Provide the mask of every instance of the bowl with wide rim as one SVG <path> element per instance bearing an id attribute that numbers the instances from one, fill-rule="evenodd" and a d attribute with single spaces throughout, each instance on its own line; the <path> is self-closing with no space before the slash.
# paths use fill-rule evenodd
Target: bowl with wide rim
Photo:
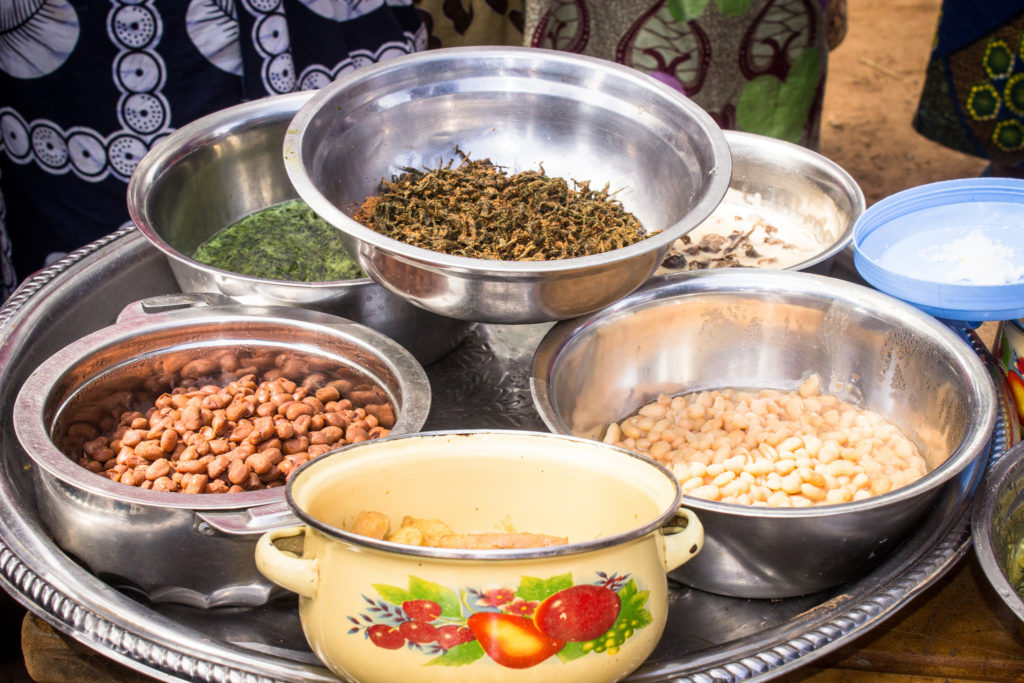
<path id="1" fill-rule="evenodd" d="M 462 342 L 472 327 L 471 323 L 430 313 L 403 300 L 367 277 L 335 281 L 311 282 L 263 278 L 225 270 L 194 259 L 197 248 L 224 228 L 258 211 L 299 198 L 285 171 L 281 147 L 290 120 L 314 93 L 307 91 L 261 98 L 229 107 L 189 122 L 160 141 L 141 161 L 130 179 L 127 196 L 128 211 L 136 227 L 165 257 L 179 286 L 184 293 L 209 293 L 227 296 L 241 304 L 256 306 L 289 306 L 317 310 L 355 320 L 383 333 L 405 346 L 419 361 L 428 364 L 445 355 Z"/>
<path id="2" fill-rule="evenodd" d="M 430 389 L 423 367 L 400 345 L 366 326 L 325 313 L 290 307 L 250 307 L 210 295 L 174 295 L 143 300 L 127 307 L 115 322 L 55 351 L 26 378 L 13 405 L 14 432 L 31 460 L 40 516 L 58 546 L 110 583 L 156 602 L 173 602 L 203 607 L 261 603 L 270 598 L 272 586 L 256 571 L 251 552 L 258 535 L 287 516 L 283 484 L 289 471 L 311 456 L 324 428 L 329 410 L 324 401 L 319 428 L 308 409 L 305 428 L 282 412 L 255 412 L 260 399 L 254 384 L 278 378 L 305 385 L 304 398 L 315 385 L 334 380 L 349 388 L 350 406 L 329 407 L 350 417 L 388 403 L 393 419 L 388 430 L 397 433 L 417 432 L 424 424 L 430 407 Z M 250 388 L 234 393 L 233 401 L 253 399 L 251 409 L 230 414 L 225 400 L 203 403 L 211 387 L 248 384 Z M 196 424 L 188 426 L 185 406 L 173 402 L 173 397 L 197 399 Z M 273 419 L 274 433 L 259 434 L 254 426 L 260 414 Z M 223 466 L 246 463 L 244 479 L 215 463 L 219 457 Z M 164 432 L 175 432 L 164 449 L 141 450 L 160 443 Z M 277 432 L 281 417 L 292 426 L 291 433 Z M 203 487 L 188 493 L 186 476 Z M 131 431 L 122 428 L 126 415 L 134 415 Z M 267 469 L 247 459 L 258 452 Z M 133 472 L 133 486 L 119 480 L 123 474 Z M 233 482 L 244 490 L 227 492 Z M 130 443 L 127 430 L 139 437 Z M 235 432 L 246 423 L 253 429 Z"/>
<path id="3" fill-rule="evenodd" d="M 287 172 L 300 196 L 320 215 L 342 232 L 350 250 L 369 277 L 422 308 L 454 318 L 494 323 L 534 323 L 568 318 L 600 308 L 634 290 L 654 272 L 672 241 L 702 221 L 720 201 L 728 185 L 731 161 L 724 135 L 708 114 L 683 95 L 634 69 L 592 57 L 542 49 L 507 47 L 473 47 L 435 50 L 402 57 L 353 72 L 318 91 L 294 117 L 285 140 L 284 155 Z M 397 176 L 406 168 L 433 169 L 458 155 L 456 147 L 476 159 L 487 158 L 511 173 L 542 168 L 546 174 L 612 188 L 625 209 L 635 214 L 650 236 L 635 244 L 599 254 L 543 261 L 480 260 L 422 248 L 384 235 L 354 220 L 356 207 L 379 191 L 381 180 Z"/>
<path id="4" fill-rule="evenodd" d="M 807 507 L 763 507 L 687 497 L 707 528 L 707 543 L 700 557 L 674 573 L 681 581 L 710 592 L 746 598 L 783 598 L 827 589 L 864 574 L 903 539 L 944 486 L 960 486 L 986 454 L 998 407 L 994 384 L 985 365 L 952 329 L 904 302 L 861 285 L 799 271 L 740 268 L 676 274 L 653 279 L 641 289 L 597 313 L 554 325 L 536 349 L 530 384 L 534 402 L 549 430 L 604 440 L 608 428 L 662 397 L 733 388 L 795 391 L 813 374 L 820 378 L 821 393 L 880 415 L 911 440 L 925 461 L 926 473 L 910 483 L 873 497 Z M 665 454 L 673 471 L 685 455 Z"/>

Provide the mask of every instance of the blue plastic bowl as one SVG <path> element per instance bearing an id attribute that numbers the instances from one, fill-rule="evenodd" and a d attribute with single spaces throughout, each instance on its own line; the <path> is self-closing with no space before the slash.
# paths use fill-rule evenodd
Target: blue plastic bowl
<path id="1" fill-rule="evenodd" d="M 865 280 L 879 290 L 908 302 L 939 318 L 962 321 L 1003 320 L 1024 317 L 1024 180 L 996 178 L 971 178 L 932 183 L 900 192 L 883 199 L 865 211 L 855 223 L 853 235 L 856 269 Z"/>

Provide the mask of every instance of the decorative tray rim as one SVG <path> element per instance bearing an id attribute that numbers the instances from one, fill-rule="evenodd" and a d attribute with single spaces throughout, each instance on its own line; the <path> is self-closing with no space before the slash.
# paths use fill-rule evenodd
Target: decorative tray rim
<path id="1" fill-rule="evenodd" d="M 111 659 L 160 680 L 227 681 L 331 681 L 337 678 L 313 660 L 306 664 L 267 652 L 220 644 L 179 624 L 107 585 L 68 558 L 17 505 L 12 483 L 0 476 L 0 583 L 17 601 L 58 630 Z M 673 660 L 648 661 L 628 680 L 737 681 L 768 679 L 797 668 L 836 649 L 881 623 L 946 573 L 970 549 L 969 496 L 987 467 L 977 467 L 970 486 L 952 495 L 956 514 L 935 529 L 917 532 L 928 537 L 917 542 L 907 564 L 899 550 L 868 577 L 852 585 L 854 597 L 841 608 L 823 609 L 825 603 L 815 606 L 787 624 L 777 625 L 757 634 L 706 649 L 685 662 Z M 125 249 L 142 236 L 127 226 L 70 254 L 26 281 L 0 309 L 0 377 L 11 355 L 8 341 L 16 335 L 18 318 L 35 299 L 87 259 L 102 257 L 116 248 Z M 990 461 L 1002 454 L 1007 446 L 1007 407 L 1001 395 L 1002 408 L 989 448 Z M 991 367 L 992 361 L 978 335 L 966 329 L 964 338 Z M 881 573 L 888 579 L 876 586 L 868 586 L 867 579 Z"/>

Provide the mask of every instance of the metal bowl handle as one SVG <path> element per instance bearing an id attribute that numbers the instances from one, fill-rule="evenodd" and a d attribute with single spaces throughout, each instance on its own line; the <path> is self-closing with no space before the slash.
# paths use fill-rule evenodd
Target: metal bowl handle
<path id="1" fill-rule="evenodd" d="M 218 510 L 194 511 L 195 528 L 204 535 L 216 533 L 232 536 L 251 536 L 269 531 L 282 526 L 296 524 L 298 520 L 285 500 L 272 503 L 234 510 Z"/>
<path id="2" fill-rule="evenodd" d="M 128 304 L 118 316 L 117 321 L 120 324 L 137 320 L 149 319 L 156 314 L 166 313 L 177 310 L 204 307 L 229 306 L 238 306 L 237 302 L 227 296 L 217 293 L 175 293 L 155 296 Z"/>

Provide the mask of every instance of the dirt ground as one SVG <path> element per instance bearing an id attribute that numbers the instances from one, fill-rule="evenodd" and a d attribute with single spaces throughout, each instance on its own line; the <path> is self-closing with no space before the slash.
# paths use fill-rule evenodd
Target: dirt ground
<path id="1" fill-rule="evenodd" d="M 848 0 L 848 27 L 844 41 L 831 52 L 822 119 L 820 151 L 846 169 L 860 184 L 869 205 L 895 192 L 929 182 L 980 175 L 986 164 L 983 160 L 948 149 L 923 137 L 913 129 L 911 123 L 921 90 L 939 12 L 940 0 Z"/>

